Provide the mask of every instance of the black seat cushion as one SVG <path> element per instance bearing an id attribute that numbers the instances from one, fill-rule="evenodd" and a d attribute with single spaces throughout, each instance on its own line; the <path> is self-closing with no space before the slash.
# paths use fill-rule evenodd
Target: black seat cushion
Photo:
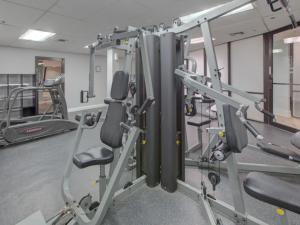
<path id="1" fill-rule="evenodd" d="M 293 135 L 291 139 L 291 143 L 296 147 L 300 149 L 300 131 L 297 132 Z"/>
<path id="2" fill-rule="evenodd" d="M 108 164 L 112 162 L 114 158 L 114 155 L 112 151 L 103 147 L 99 147 L 95 148 L 92 148 L 88 150 L 85 152 L 79 153 L 73 156 L 73 163 L 80 169 L 95 165 L 104 165 Z"/>
<path id="3" fill-rule="evenodd" d="M 290 149 L 275 145 L 271 143 L 260 142 L 256 144 L 259 148 L 267 153 L 292 161 L 300 163 L 300 151 L 299 153 Z"/>
<path id="4" fill-rule="evenodd" d="M 105 120 L 102 126 L 100 134 L 101 141 L 112 148 L 118 148 L 122 146 L 123 129 L 121 128 L 120 123 L 122 122 L 126 122 L 127 118 L 126 109 L 127 108 L 121 104 L 123 103 L 115 102 L 111 102 L 108 107 L 108 108 Z"/>
<path id="5" fill-rule="evenodd" d="M 111 98 L 117 100 L 125 100 L 128 94 L 129 88 L 128 81 L 129 83 L 129 74 L 123 71 L 116 71 L 114 75 L 112 84 L 111 89 Z"/>
<path id="6" fill-rule="evenodd" d="M 264 173 L 253 172 L 249 173 L 244 181 L 244 188 L 247 193 L 251 196 L 257 199 L 270 204 L 281 208 L 286 209 L 299 214 L 300 212 L 300 189 L 299 185 L 297 185 L 287 182 L 275 177 L 264 174 Z"/>

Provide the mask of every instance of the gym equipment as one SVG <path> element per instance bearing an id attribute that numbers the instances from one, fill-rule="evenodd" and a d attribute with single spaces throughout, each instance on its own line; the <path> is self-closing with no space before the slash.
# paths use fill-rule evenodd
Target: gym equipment
<path id="1" fill-rule="evenodd" d="M 39 87 L 20 87 L 13 89 L 9 95 L 5 106 L 6 114 L 6 118 L 0 122 L 0 146 L 4 147 L 8 145 L 32 140 L 73 130 L 77 129 L 78 123 L 68 120 L 68 114 L 66 102 L 63 92 L 61 88 L 61 84 L 64 83 L 64 76 L 60 76 L 55 79 L 49 79 L 44 81 L 43 86 Z M 12 116 L 13 108 L 19 96 L 26 91 L 48 91 L 51 97 L 52 103 L 49 107 L 43 114 L 34 116 L 24 117 L 20 119 L 15 119 L 11 118 Z M 54 109 L 52 113 L 48 113 L 50 109 Z"/>
<path id="2" fill-rule="evenodd" d="M 92 59 L 97 47 L 114 46 L 126 39 L 138 38 L 138 42 L 133 43 L 138 46 L 136 57 L 137 67 L 136 76 L 137 94 L 137 106 L 141 105 L 136 112 L 137 123 L 145 132 L 138 138 L 139 128 L 132 126 L 133 122 L 128 126 L 123 123 L 120 125 L 130 131 L 125 145 L 118 160 L 114 154 L 116 166 L 98 207 L 92 207 L 93 212 L 81 210 L 87 206 L 98 205 L 98 203 L 93 204 L 89 196 L 83 199 L 81 206 L 74 202 L 71 195 L 66 197 L 71 207 L 70 213 L 75 216 L 70 223 L 88 224 L 93 225 L 100 224 L 111 202 L 120 196 L 133 190 L 147 178 L 147 185 L 154 187 L 160 182 L 163 189 L 171 192 L 180 191 L 204 206 L 205 212 L 209 220 L 208 224 L 217 225 L 222 224 L 221 220 L 216 217 L 216 212 L 220 213 L 237 224 L 266 225 L 264 222 L 247 214 L 245 208 L 236 162 L 235 154 L 240 153 L 247 145 L 248 140 L 239 137 L 247 137 L 245 126 L 251 131 L 251 127 L 244 118 L 247 108 L 225 94 L 220 81 L 220 70 L 217 64 L 213 42 L 210 30 L 210 22 L 215 19 L 247 4 L 255 0 L 235 0 L 200 16 L 183 25 L 179 20 L 174 20 L 173 27 L 167 27 L 162 24 L 158 27 L 135 29 L 99 37 L 97 41 L 90 46 Z M 234 206 L 228 205 L 209 194 L 203 180 L 201 190 L 192 187 L 184 182 L 185 119 L 184 110 L 184 90 L 183 84 L 215 100 L 217 108 L 219 127 L 214 127 L 208 130 L 213 137 L 209 145 L 209 150 L 217 150 L 226 157 L 230 184 L 232 191 Z M 212 86 L 210 87 L 198 81 L 191 79 L 190 74 L 184 70 L 184 36 L 180 34 L 192 29 L 201 27 L 204 38 L 204 44 L 208 58 Z M 137 148 L 137 167 L 138 179 L 130 186 L 120 192 L 115 192 L 115 185 L 119 177 L 121 169 L 125 166 L 127 157 L 135 144 Z M 99 157 L 91 149 L 91 155 L 99 165 Z M 215 185 L 219 182 L 216 176 L 211 175 L 211 180 Z M 69 194 L 69 186 L 63 186 L 63 193 Z M 147 160 L 146 165 L 139 165 L 143 160 Z M 90 75 L 93 74 L 94 69 L 92 65 Z M 73 164 L 73 156 L 68 161 Z M 120 103 L 113 100 L 113 105 Z M 145 169 L 147 176 L 142 176 Z M 144 81 L 140 78 L 143 73 Z M 88 217 L 93 214 L 92 220 Z M 93 91 L 91 91 L 90 96 L 93 96 Z M 77 155 L 80 159 L 83 155 Z M 90 164 L 89 158 L 86 163 Z M 156 81 L 152 85 L 152 80 Z M 148 151 L 138 151 L 146 149 Z"/>
<path id="3" fill-rule="evenodd" d="M 244 137 L 247 137 L 247 133 L 244 128 L 245 125 L 250 132 L 254 130 L 243 117 L 238 118 L 235 114 L 238 112 L 242 115 L 246 114 L 247 107 L 224 94 L 224 91 L 230 91 L 250 100 L 253 101 L 258 110 L 265 114 L 268 113 L 258 106 L 262 101 L 244 92 L 225 84 L 220 81 L 220 70 L 218 67 L 213 40 L 212 39 L 209 22 L 229 12 L 246 4 L 254 2 L 252 1 L 237 0 L 228 3 L 223 6 L 209 12 L 184 24 L 179 24 L 177 20 L 173 27 L 158 32 L 160 36 L 183 33 L 196 27 L 201 28 L 211 76 L 210 80 L 213 86 L 208 87 L 205 82 L 207 78 L 202 82 L 197 81 L 191 78 L 191 74 L 184 65 L 175 69 L 175 73 L 187 87 L 197 90 L 201 94 L 206 95 L 211 98 L 215 99 L 216 103 L 219 125 L 216 127 L 209 129 L 209 133 L 213 136 L 206 150 L 214 160 L 226 160 L 233 199 L 234 205 L 233 207 L 212 197 L 208 194 L 204 182 L 202 182 L 202 187 L 200 191 L 192 187 L 181 181 L 177 181 L 178 190 L 187 194 L 196 201 L 200 202 L 204 205 L 210 224 L 219 224 L 220 220 L 215 217 L 214 211 L 218 212 L 232 221 L 236 224 L 267 224 L 262 221 L 247 214 L 245 208 L 241 187 L 238 175 L 238 168 L 236 162 L 235 153 L 240 153 L 248 144 L 247 140 L 236 138 L 244 131 Z M 177 159 L 174 155 L 169 156 L 171 160 L 161 161 L 169 166 L 167 167 L 162 167 L 162 171 L 167 170 L 174 171 L 177 165 Z M 172 176 L 171 180 L 164 181 L 166 185 L 169 185 L 169 190 L 172 191 L 177 188 L 174 181 L 178 176 Z M 170 126 L 168 133 L 173 136 L 173 126 Z M 171 114 L 174 119 L 170 123 L 176 123 L 176 115 Z M 177 100 L 169 99 L 175 105 Z M 175 131 L 179 132 L 179 128 L 175 126 Z M 170 87 L 173 83 L 169 80 Z M 164 59 L 164 62 L 168 62 L 168 59 Z M 180 116 L 180 110 L 176 111 Z M 166 178 L 162 177 L 162 182 Z M 240 121 L 245 120 L 245 123 Z M 169 146 L 170 149 L 174 149 Z"/>
<path id="4" fill-rule="evenodd" d="M 124 102 L 128 93 L 128 87 L 129 75 L 122 71 L 117 71 L 114 76 L 111 91 L 111 95 L 112 99 L 104 101 L 108 104 L 107 113 L 100 132 L 100 139 L 104 145 L 89 149 L 83 152 L 77 154 L 80 142 L 84 129 L 92 129 L 96 127 L 101 115 L 101 111 L 96 115 L 84 114 L 80 119 L 80 125 L 75 140 L 73 153 L 68 161 L 67 168 L 64 175 L 62 186 L 63 197 L 67 207 L 62 213 L 58 215 L 47 223 L 52 225 L 61 224 L 59 220 L 68 221 L 66 224 L 76 224 L 80 225 L 87 224 L 100 224 L 104 218 L 105 214 L 109 207 L 118 188 L 121 175 L 125 168 L 131 152 L 134 148 L 136 142 L 140 132 L 138 128 L 126 125 L 127 120 L 126 109 Z M 92 166 L 100 166 L 99 187 L 99 201 L 93 201 L 91 195 L 86 195 L 78 202 L 76 202 L 70 191 L 69 178 L 70 178 L 73 165 L 76 165 L 80 170 Z M 124 132 L 129 133 L 126 142 L 122 148 L 122 140 Z M 109 178 L 106 179 L 105 165 L 110 165 Z"/>
<path id="5" fill-rule="evenodd" d="M 199 159 L 193 159 L 189 158 L 189 154 L 193 152 L 200 151 L 202 150 L 203 144 L 202 140 L 203 130 L 203 126 L 210 125 L 211 121 L 212 120 L 203 120 L 205 121 L 196 122 L 188 121 L 187 124 L 188 125 L 192 126 L 197 127 L 197 131 L 198 143 L 193 146 L 190 148 L 186 147 L 185 156 L 186 154 L 185 162 L 185 166 L 199 166 Z M 201 155 L 200 153 L 199 158 Z"/>
<path id="6" fill-rule="evenodd" d="M 141 106 L 133 107 L 128 101 L 129 85 L 131 94 L 136 93 L 129 81 L 129 73 L 125 72 L 129 70 L 129 63 L 125 64 L 125 71 L 117 71 L 114 75 L 111 90 L 111 99 L 105 99 L 105 103 L 109 105 L 104 122 L 101 128 L 100 137 L 103 144 L 98 147 L 89 149 L 81 153 L 77 153 L 83 131 L 87 129 L 92 129 L 96 127 L 100 119 L 101 113 L 93 114 L 83 114 L 80 116 L 76 116 L 76 120 L 80 121 L 80 126 L 77 132 L 72 153 L 67 163 L 67 167 L 64 174 L 62 185 L 62 192 L 64 200 L 66 204 L 66 208 L 48 221 L 47 225 L 67 225 L 76 224 L 81 225 L 85 224 L 92 225 L 96 225 L 101 224 L 108 209 L 112 202 L 132 192 L 145 182 L 147 176 L 140 176 L 135 180 L 127 183 L 124 187 L 117 191 L 122 173 L 127 165 L 128 160 L 135 148 L 136 143 L 142 130 L 135 126 L 135 120 L 130 120 L 128 116 L 128 108 L 135 108 L 135 115 L 141 115 L 148 111 L 152 106 L 152 85 L 151 76 L 146 78 L 149 73 L 145 71 L 144 76 L 147 92 L 146 101 Z M 74 198 L 70 192 L 69 179 L 74 165 L 81 169 L 91 166 L 97 165 L 100 167 L 99 186 L 99 201 L 93 201 L 91 195 L 85 195 L 78 203 Z M 129 44 L 125 46 L 126 52 L 126 61 L 130 63 L 133 52 L 137 45 L 136 35 L 144 35 L 139 32 L 134 35 L 126 36 L 121 32 L 115 34 L 120 38 L 126 39 L 129 38 Z M 93 44 L 89 47 L 94 49 L 91 53 L 91 58 L 93 58 L 97 47 L 102 48 L 109 46 L 114 46 L 115 40 L 108 44 L 108 39 L 100 39 L 99 37 L 97 44 Z M 146 39 L 141 38 L 139 43 L 141 55 L 148 56 Z M 21 222 L 25 224 L 40 225 L 34 222 L 33 214 Z M 105 166 L 109 165 L 109 176 L 106 178 Z M 89 97 L 94 96 L 92 88 L 90 89 Z M 119 39 L 115 42 L 120 43 Z"/>

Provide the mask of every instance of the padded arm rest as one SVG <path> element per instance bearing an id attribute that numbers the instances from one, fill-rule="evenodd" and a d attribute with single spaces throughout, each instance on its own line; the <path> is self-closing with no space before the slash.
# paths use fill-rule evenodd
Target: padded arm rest
<path id="1" fill-rule="evenodd" d="M 206 121 L 198 122 L 194 122 L 188 121 L 187 124 L 193 126 L 198 127 L 202 127 L 203 126 L 211 123 L 211 120 L 204 120 Z"/>
<path id="2" fill-rule="evenodd" d="M 263 173 L 252 172 L 249 173 L 244 181 L 244 188 L 247 193 L 251 196 L 259 200 L 281 208 L 286 209 L 299 214 L 300 212 L 300 189 L 299 185 L 293 184 L 282 180 L 276 177 L 270 176 Z"/>
<path id="3" fill-rule="evenodd" d="M 269 143 L 260 142 L 256 144 L 260 149 L 267 153 L 292 161 L 300 163 L 300 153 L 298 153 L 294 151 L 287 148 L 283 148 L 279 146 Z"/>

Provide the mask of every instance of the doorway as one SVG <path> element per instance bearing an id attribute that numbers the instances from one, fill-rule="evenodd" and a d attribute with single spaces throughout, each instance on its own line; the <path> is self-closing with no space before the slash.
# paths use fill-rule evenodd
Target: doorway
<path id="1" fill-rule="evenodd" d="M 300 130 L 300 28 L 295 29 L 283 29 L 269 35 L 268 41 L 269 53 L 270 57 L 269 64 L 266 65 L 270 80 L 267 84 L 265 91 L 269 91 L 269 95 L 267 97 L 267 102 L 269 102 L 269 109 L 275 116 L 275 121 L 271 121 L 270 123 L 281 128 L 291 131 Z"/>

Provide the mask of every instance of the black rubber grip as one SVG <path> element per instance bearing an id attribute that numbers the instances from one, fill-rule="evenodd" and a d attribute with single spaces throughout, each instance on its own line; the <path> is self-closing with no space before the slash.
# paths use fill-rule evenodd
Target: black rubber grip
<path id="1" fill-rule="evenodd" d="M 75 115 L 75 120 L 79 122 L 80 122 L 81 118 L 81 115 Z"/>
<path id="2" fill-rule="evenodd" d="M 102 113 L 102 111 L 99 111 L 97 114 L 96 119 L 96 123 L 98 123 L 101 117 Z"/>
<path id="3" fill-rule="evenodd" d="M 254 137 L 256 137 L 260 136 L 260 134 L 256 129 L 251 123 L 247 121 L 248 122 L 244 123 L 245 126 Z"/>
<path id="4" fill-rule="evenodd" d="M 273 119 L 275 119 L 275 115 L 272 113 L 266 110 L 262 110 L 261 112 L 265 115 Z"/>

